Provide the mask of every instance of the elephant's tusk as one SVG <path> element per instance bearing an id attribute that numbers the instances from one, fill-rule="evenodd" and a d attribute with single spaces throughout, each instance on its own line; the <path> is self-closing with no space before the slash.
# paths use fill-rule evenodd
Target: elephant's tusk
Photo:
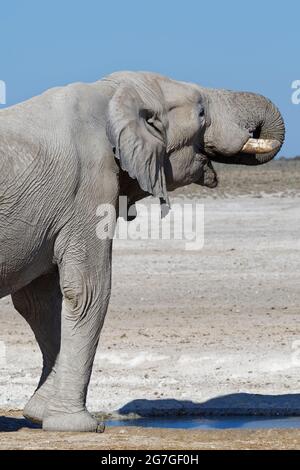
<path id="1" fill-rule="evenodd" d="M 262 154 L 267 153 L 278 150 L 280 148 L 281 144 L 278 140 L 274 139 L 258 139 L 250 138 L 245 144 L 242 149 L 241 151 L 242 153 L 257 154 Z"/>

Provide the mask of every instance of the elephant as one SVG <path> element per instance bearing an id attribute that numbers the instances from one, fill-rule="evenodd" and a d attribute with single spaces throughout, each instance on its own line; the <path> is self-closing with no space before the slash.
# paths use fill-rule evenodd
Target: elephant
<path id="1" fill-rule="evenodd" d="M 119 195 L 127 195 L 130 206 L 143 197 L 150 195 L 160 199 L 162 205 L 169 206 L 169 192 L 179 187 L 194 183 L 214 188 L 218 182 L 212 161 L 233 164 L 260 165 L 273 159 L 284 142 L 285 126 L 279 110 L 269 99 L 254 93 L 205 88 L 195 84 L 173 80 L 155 73 L 126 71 L 114 73 L 93 83 L 76 83 L 51 89 L 26 101 L 0 111 L 0 241 L 0 297 L 11 295 L 14 306 L 29 324 L 41 350 L 43 361 L 42 373 L 36 390 L 24 409 L 24 416 L 41 425 L 45 431 L 100 431 L 99 422 L 86 409 L 86 399 L 94 358 L 110 297 L 111 275 L 112 237 L 100 239 L 95 235 L 98 205 L 107 204 L 118 210 Z"/>

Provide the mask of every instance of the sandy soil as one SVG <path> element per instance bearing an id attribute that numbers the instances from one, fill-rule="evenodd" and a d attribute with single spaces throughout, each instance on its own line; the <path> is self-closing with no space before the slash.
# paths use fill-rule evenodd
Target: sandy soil
<path id="1" fill-rule="evenodd" d="M 197 187 L 177 191 L 175 203 L 182 194 L 187 200 L 196 195 L 205 205 L 205 242 L 202 250 L 186 252 L 183 241 L 116 241 L 113 265 L 113 293 L 95 362 L 88 399 L 89 408 L 97 412 L 148 415 L 216 413 L 281 413 L 300 414 L 300 386 L 299 379 L 300 357 L 300 268 L 299 261 L 300 239 L 300 161 L 294 162 L 275 162 L 261 168 L 235 168 L 230 171 L 219 164 L 220 188 L 209 192 Z M 24 428 L 19 431 L 0 434 L 0 447 L 85 447 L 118 446 L 148 448 L 162 447 L 181 448 L 188 444 L 194 448 L 269 447 L 277 448 L 285 442 L 286 448 L 300 446 L 298 431 L 228 431 L 224 432 L 140 430 L 134 429 L 110 429 L 102 436 L 75 436 L 67 439 L 61 435 L 52 435 Z M 0 404 L 6 417 L 9 410 L 21 409 L 33 391 L 38 380 L 41 358 L 31 331 L 22 318 L 13 310 L 9 298 L 0 300 Z M 12 418 L 12 430 L 17 430 L 19 421 Z M 0 428 L 4 431 L 11 421 L 0 422 Z"/>
<path id="2" fill-rule="evenodd" d="M 6 418 L 0 418 L 1 429 L 0 436 L 0 450 L 35 450 L 40 449 L 57 450 L 61 449 L 68 450 L 72 449 L 91 450 L 126 450 L 130 449 L 163 450 L 167 449 L 178 450 L 195 450 L 274 449 L 299 449 L 300 431 L 278 430 L 218 430 L 218 431 L 158 429 L 131 427 L 119 427 L 107 428 L 104 434 L 76 433 L 50 433 L 37 429 L 28 429 L 19 412 L 9 412 L 5 409 Z M 0 410 L 1 415 L 4 410 Z"/>

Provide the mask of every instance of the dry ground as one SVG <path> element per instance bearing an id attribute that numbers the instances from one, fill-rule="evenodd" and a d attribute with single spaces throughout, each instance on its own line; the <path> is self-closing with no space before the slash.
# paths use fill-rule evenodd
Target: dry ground
<path id="1" fill-rule="evenodd" d="M 113 294 L 96 358 L 88 400 L 90 409 L 110 414 L 118 410 L 123 414 L 136 413 L 143 415 L 218 413 L 300 413 L 300 291 L 299 239 L 300 227 L 300 161 L 290 162 L 278 161 L 260 168 L 219 166 L 220 188 L 208 191 L 196 186 L 178 191 L 175 196 L 188 198 L 196 195 L 205 207 L 205 242 L 203 250 L 186 252 L 182 241 L 116 241 L 113 266 Z M 14 419 L 9 410 L 21 409 L 37 383 L 40 367 L 40 356 L 31 332 L 20 316 L 14 312 L 9 299 L 0 300 L 0 404 L 7 419 L 1 420 L 0 448 L 236 448 L 291 448 L 300 447 L 299 431 L 191 431 L 112 428 L 103 435 L 47 434 L 39 430 L 23 428 L 25 422 Z M 13 430 L 21 428 L 18 432 L 6 432 L 8 426 Z"/>
<path id="2" fill-rule="evenodd" d="M 189 449 L 202 450 L 271 449 L 299 449 L 300 437 L 300 431 L 278 430 L 226 430 L 208 431 L 140 428 L 136 427 L 118 427 L 108 428 L 104 434 L 76 433 L 47 433 L 41 430 L 24 428 L 20 413 L 5 411 L 6 419 L 0 419 L 2 427 L 6 431 L 0 433 L 0 450 L 35 450 L 39 449 L 58 450 L 70 450 L 74 449 L 89 450 L 126 450 L 131 449 L 154 450 L 161 449 L 184 450 Z M 11 431 L 11 428 L 15 429 L 20 427 L 19 431 Z M 15 423 L 10 423 L 8 419 L 13 419 Z"/>

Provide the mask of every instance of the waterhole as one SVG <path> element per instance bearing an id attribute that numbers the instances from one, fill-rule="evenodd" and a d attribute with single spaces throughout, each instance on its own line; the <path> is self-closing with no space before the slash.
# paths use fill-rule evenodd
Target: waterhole
<path id="1" fill-rule="evenodd" d="M 189 417 L 169 417 L 163 418 L 157 417 L 153 417 L 130 419 L 111 420 L 106 422 L 106 426 L 134 426 L 143 427 L 166 428 L 189 429 L 215 429 L 234 429 L 238 428 L 249 429 L 279 429 L 300 428 L 300 417 L 273 417 L 239 416 L 226 416 L 222 417 L 201 418 Z"/>

